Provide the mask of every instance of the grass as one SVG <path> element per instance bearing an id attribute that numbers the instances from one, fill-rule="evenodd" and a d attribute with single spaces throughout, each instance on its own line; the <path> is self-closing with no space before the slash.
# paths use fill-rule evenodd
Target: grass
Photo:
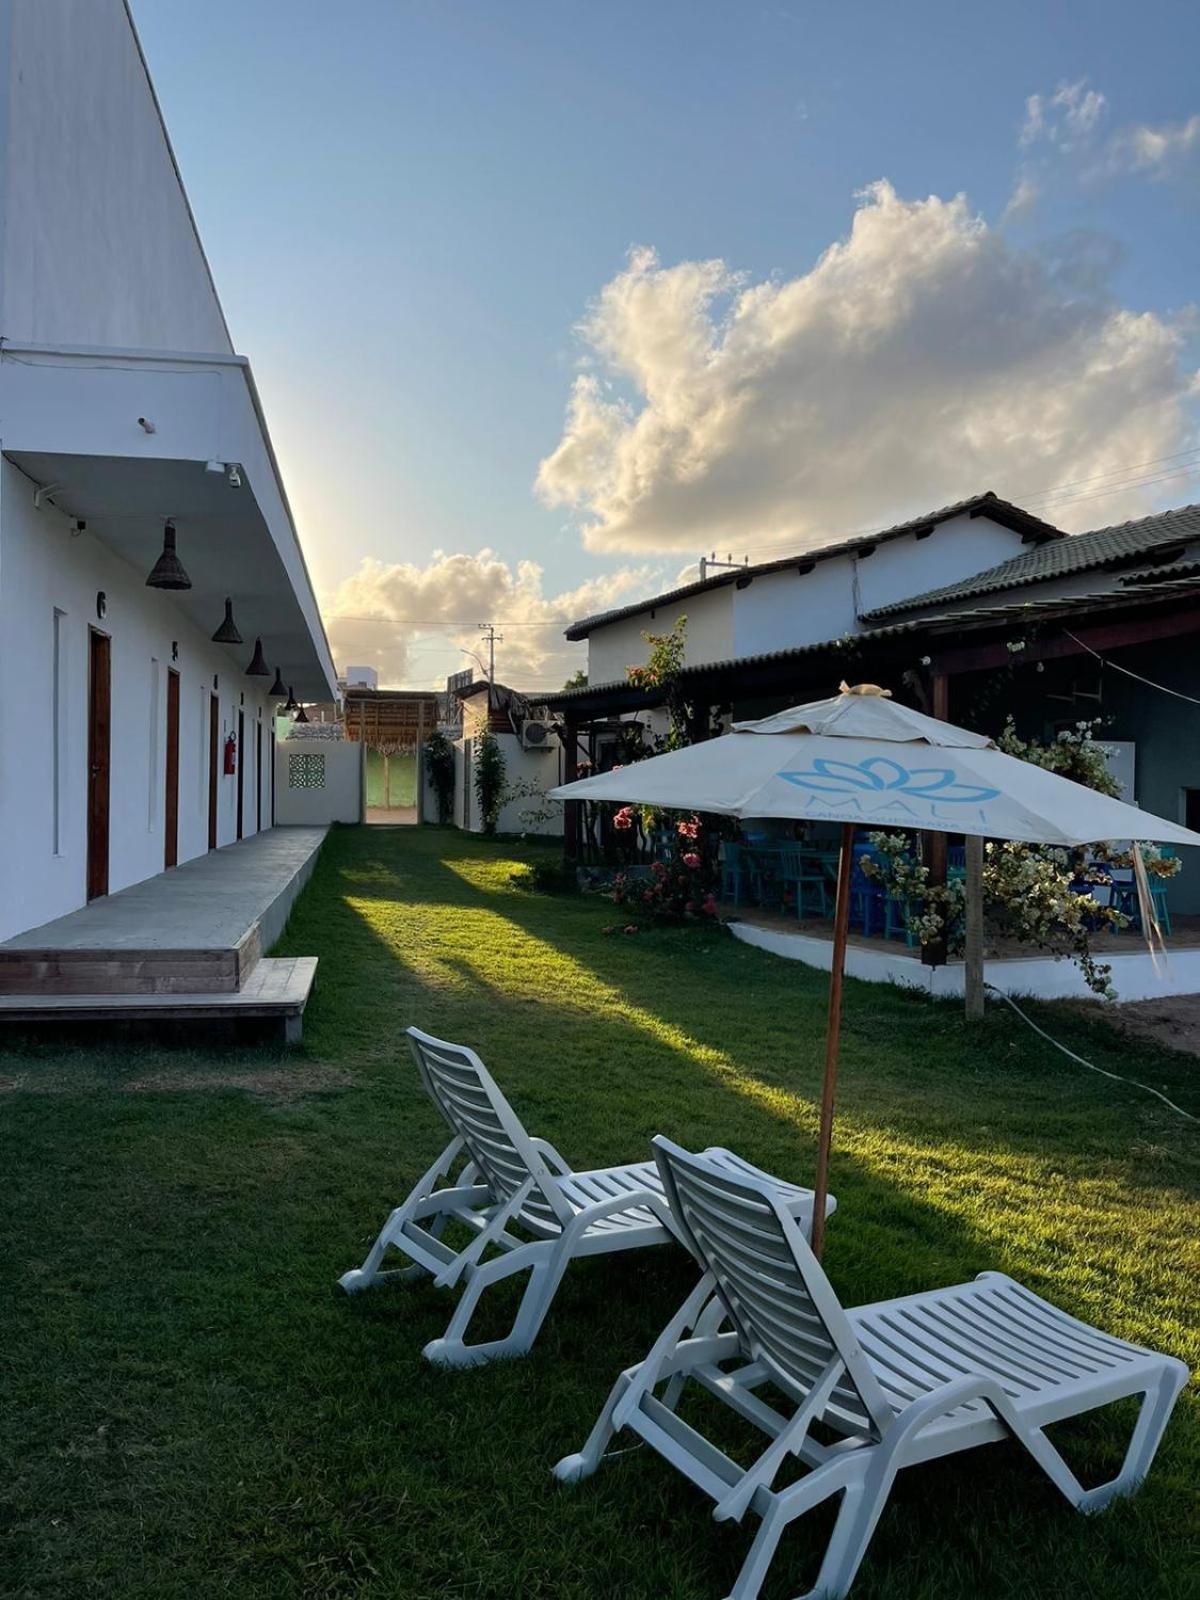
<path id="1" fill-rule="evenodd" d="M 665 1249 L 573 1267 L 531 1358 L 455 1375 L 429 1368 L 418 1352 L 445 1327 L 450 1297 L 425 1285 L 390 1287 L 349 1300 L 333 1286 L 445 1139 L 400 1043 L 408 1022 L 477 1046 L 528 1121 L 581 1165 L 638 1158 L 660 1128 L 686 1144 L 727 1143 L 762 1165 L 803 1181 L 812 1168 L 825 979 L 711 932 L 605 936 L 612 910 L 601 901 L 534 896 L 511 885 L 514 862 L 538 850 L 432 830 L 334 830 L 281 948 L 322 958 L 301 1054 L 31 1044 L 0 1053 L 1 1172 L 0 1593 L 7 1597 L 401 1596 L 421 1600 L 716 1600 L 729 1591 L 751 1529 L 712 1523 L 707 1502 L 646 1449 L 620 1457 L 573 1491 L 551 1481 L 549 1465 L 582 1442 L 617 1370 L 640 1357 L 695 1277 L 685 1256 Z M 1003 1012 L 969 1029 L 956 1007 L 853 983 L 849 985 L 827 1269 L 849 1304 L 1003 1269 L 1100 1326 L 1199 1364 L 1200 1164 L 1196 1131 L 1149 1098 L 1076 1069 Z M 1200 1590 L 1194 1492 L 1200 1471 L 1200 1421 L 1193 1391 L 1184 1396 L 1144 1491 L 1097 1519 L 1082 1519 L 1006 1444 L 902 1477 L 854 1589 L 859 1598 L 1193 1600 Z M 1099 1064 L 1146 1079 L 1200 1112 L 1194 1061 L 1122 1040 L 1103 1023 L 1039 1012 Z M 1086 1482 L 1114 1470 L 1130 1418 L 1089 1417 L 1058 1432 Z M 780 1598 L 807 1586 L 825 1522 L 787 1534 L 768 1592 Z"/>

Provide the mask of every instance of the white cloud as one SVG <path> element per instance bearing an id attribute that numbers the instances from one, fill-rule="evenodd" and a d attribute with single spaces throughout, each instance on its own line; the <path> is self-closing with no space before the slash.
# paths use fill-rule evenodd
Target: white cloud
<path id="1" fill-rule="evenodd" d="M 1160 178 L 1172 175 L 1193 158 L 1200 155 L 1200 115 L 1193 115 L 1184 122 L 1156 126 L 1138 124 L 1122 130 L 1113 136 L 1108 148 L 1105 169 L 1109 174 L 1128 173 L 1143 173 Z"/>
<path id="2" fill-rule="evenodd" d="M 1034 94 L 1027 98 L 1025 119 L 1020 136 L 1020 143 L 1026 147 L 1044 140 L 1068 151 L 1087 141 L 1095 131 L 1107 108 L 1107 100 L 1104 94 L 1087 86 L 1086 78 L 1073 83 L 1061 82 L 1052 95 Z"/>
<path id="3" fill-rule="evenodd" d="M 590 366 L 575 380 L 560 444 L 542 461 L 536 487 L 546 503 L 574 508 L 586 546 L 595 550 L 758 550 L 785 539 L 796 547 L 912 514 L 989 487 L 1014 498 L 1177 451 L 1194 438 L 1185 409 L 1180 332 L 1161 317 L 1124 310 L 1111 301 L 1109 260 L 1087 239 L 1069 241 L 1055 254 L 1016 251 L 959 197 L 904 200 L 882 181 L 863 194 L 848 238 L 832 245 L 809 272 L 788 280 L 748 283 L 721 260 L 662 265 L 652 250 L 638 249 L 598 296 L 579 330 Z M 1072 504 L 1059 517 L 1066 527 L 1139 513 L 1146 501 L 1133 491 L 1096 504 Z"/>
<path id="4" fill-rule="evenodd" d="M 1002 226 L 1008 223 L 1025 220 L 1033 213 L 1041 194 L 1040 184 L 1027 173 L 1020 174 L 1009 199 L 1000 220 Z"/>
<path id="5" fill-rule="evenodd" d="M 504 638 L 496 653 L 496 678 L 518 689 L 557 687 L 587 658 L 584 646 L 567 647 L 562 635 L 566 623 L 654 588 L 659 573 L 649 568 L 625 569 L 590 579 L 572 589 L 549 597 L 544 593 L 542 568 L 527 560 L 513 567 L 489 549 L 471 555 L 436 552 L 426 566 L 366 559 L 339 587 L 323 611 L 338 670 L 350 664 L 375 666 L 385 686 L 442 686 L 447 673 L 472 664 L 457 648 L 462 644 L 482 654 L 479 623 L 496 621 Z"/>

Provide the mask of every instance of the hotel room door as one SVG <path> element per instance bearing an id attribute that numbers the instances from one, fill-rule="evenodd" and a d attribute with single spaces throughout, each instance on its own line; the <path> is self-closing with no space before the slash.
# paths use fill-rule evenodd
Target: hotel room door
<path id="1" fill-rule="evenodd" d="M 110 758 L 111 752 L 111 639 L 93 628 L 90 633 L 88 740 L 87 828 L 87 900 L 108 894 L 109 870 Z"/>

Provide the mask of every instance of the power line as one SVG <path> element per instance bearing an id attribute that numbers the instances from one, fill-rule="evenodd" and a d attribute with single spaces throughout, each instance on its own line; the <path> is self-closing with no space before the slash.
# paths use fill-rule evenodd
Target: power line
<path id="1" fill-rule="evenodd" d="M 1045 490 L 1038 492 L 1015 490 L 1015 498 L 1024 504 L 1042 510 L 1052 509 L 1056 505 L 1111 497 L 1115 494 L 1149 486 L 1176 478 L 1200 475 L 1200 459 L 1193 463 L 1166 473 L 1146 478 L 1131 477 L 1126 481 L 1115 481 L 1102 489 L 1076 494 L 1059 494 L 1058 490 Z M 744 554 L 795 547 L 796 535 L 758 545 L 741 547 Z M 886 531 L 890 524 L 871 527 L 838 536 L 837 542 L 853 542 Z M 807 553 L 805 549 L 796 549 L 796 555 L 801 556 Z M 822 549 L 814 545 L 811 549 Z"/>
<path id="2" fill-rule="evenodd" d="M 371 622 L 391 625 L 436 628 L 455 628 L 478 629 L 480 625 L 477 618 L 466 620 L 453 620 L 441 618 L 417 619 L 340 613 L 325 617 L 327 623 L 342 621 Z M 543 620 L 513 619 L 496 618 L 496 626 L 527 627 L 543 627 L 555 624 L 568 624 L 571 619 L 568 615 L 548 613 Z"/>

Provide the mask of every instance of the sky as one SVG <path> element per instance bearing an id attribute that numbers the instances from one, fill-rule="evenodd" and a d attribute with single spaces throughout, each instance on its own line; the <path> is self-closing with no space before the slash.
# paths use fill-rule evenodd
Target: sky
<path id="1" fill-rule="evenodd" d="M 900 520 L 989 488 L 1072 532 L 1200 498 L 1200 6 L 1082 0 L 1003 5 L 595 0 L 132 0 L 137 26 L 236 346 L 255 369 L 338 665 L 372 663 L 391 686 L 436 685 L 480 650 L 479 623 L 497 622 L 496 677 L 526 691 L 558 687 L 584 658 L 561 638 L 566 621 L 669 587 L 709 550 L 764 560 Z"/>

